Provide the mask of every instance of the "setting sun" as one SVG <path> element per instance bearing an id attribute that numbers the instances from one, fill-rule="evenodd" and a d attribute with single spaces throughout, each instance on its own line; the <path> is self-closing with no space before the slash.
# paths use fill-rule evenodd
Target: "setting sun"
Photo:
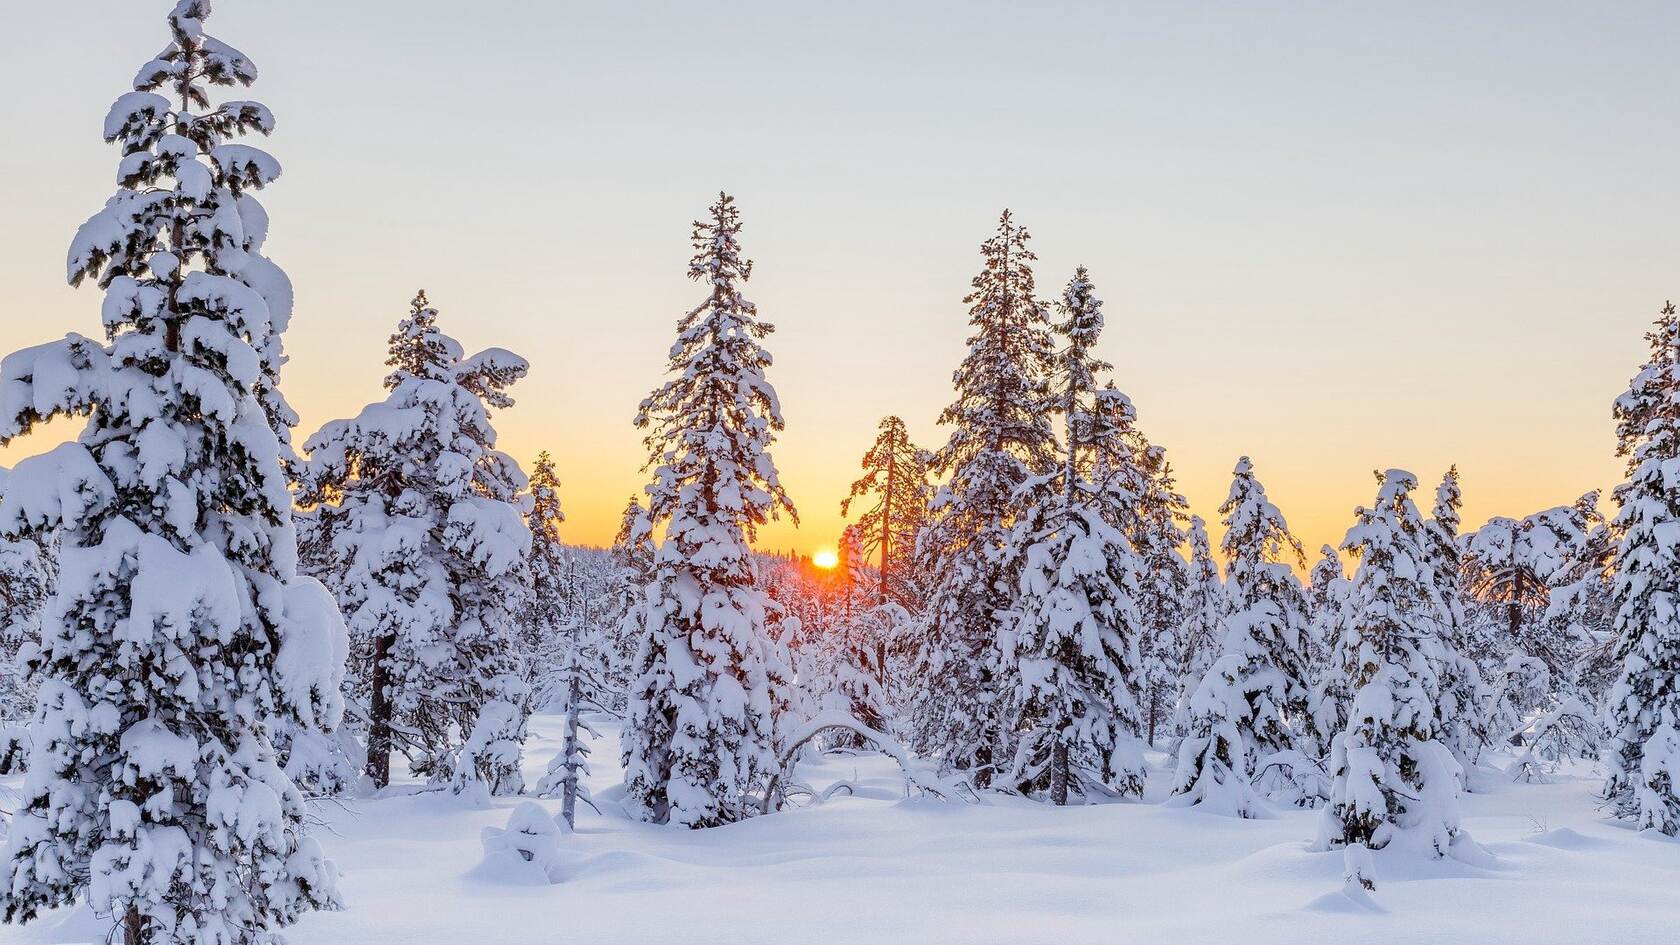
<path id="1" fill-rule="evenodd" d="M 817 568 L 827 570 L 837 567 L 839 563 L 839 558 L 836 550 L 824 548 L 817 551 L 812 555 L 812 564 Z"/>

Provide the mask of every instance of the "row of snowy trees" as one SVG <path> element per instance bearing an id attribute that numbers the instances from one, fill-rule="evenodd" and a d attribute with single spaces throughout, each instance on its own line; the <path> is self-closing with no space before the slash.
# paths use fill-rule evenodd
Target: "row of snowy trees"
<path id="1" fill-rule="evenodd" d="M 1623 512 L 1613 524 L 1598 515 L 1598 494 L 1518 520 L 1500 518 L 1462 535 L 1458 470 L 1444 476 L 1428 518 L 1414 504 L 1417 478 L 1401 469 L 1379 474 L 1375 503 L 1359 510 L 1341 548 L 1327 547 L 1303 585 L 1304 554 L 1244 457 L 1222 513 L 1221 562 L 1214 559 L 1203 523 L 1187 514 L 1162 453 L 1137 430 L 1135 412 L 1091 352 L 1103 320 L 1088 274 L 1079 269 L 1054 306 L 1036 300 L 1028 235 L 1006 214 L 982 250 L 984 266 L 970 295 L 971 349 L 954 376 L 958 398 L 940 418 L 952 435 L 939 452 L 917 451 L 896 417 L 887 419 L 847 503 L 867 494 L 876 500 L 841 543 L 877 554 L 875 605 L 841 621 L 840 637 L 857 640 L 851 673 L 876 678 L 890 729 L 970 784 L 1066 800 L 1071 792 L 1122 796 L 1141 792 L 1141 748 L 1170 738 L 1176 801 L 1247 816 L 1264 797 L 1325 808 L 1324 846 L 1382 847 L 1404 832 L 1443 856 L 1460 840 L 1456 800 L 1494 747 L 1515 746 L 1514 776 L 1540 778 L 1569 759 L 1616 748 L 1607 795 L 1621 812 L 1672 831 L 1672 761 L 1662 664 L 1670 637 L 1651 628 L 1668 586 L 1628 575 L 1644 542 L 1662 546 L 1632 525 L 1657 516 L 1656 493 L 1672 415 L 1638 400 L 1673 372 L 1672 310 L 1659 323 L 1653 360 L 1617 407 L 1631 478 L 1617 493 Z M 1597 707 L 1609 697 L 1611 730 L 1606 740 Z M 1663 580 L 1672 582 L 1676 564 L 1662 559 Z M 1648 612 L 1628 617 L 1639 594 Z"/>

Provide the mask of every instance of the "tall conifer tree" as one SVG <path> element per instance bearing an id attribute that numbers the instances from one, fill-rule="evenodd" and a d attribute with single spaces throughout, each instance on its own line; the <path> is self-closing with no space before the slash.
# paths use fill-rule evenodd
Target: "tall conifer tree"
<path id="1" fill-rule="evenodd" d="M 1327 544 L 1321 547 L 1321 557 L 1310 573 L 1309 589 L 1312 608 L 1310 632 L 1315 642 L 1310 705 L 1313 741 L 1308 754 L 1317 759 L 1328 757 L 1331 739 L 1345 729 L 1348 709 L 1352 698 L 1346 666 L 1349 656 L 1342 651 L 1347 601 L 1351 589 L 1339 554 L 1334 546 Z"/>
<path id="2" fill-rule="evenodd" d="M 911 605 L 912 576 L 916 539 L 927 519 L 932 490 L 926 478 L 930 456 L 911 442 L 902 419 L 890 415 L 879 423 L 879 436 L 860 461 L 865 474 L 852 484 L 848 496 L 841 503 L 841 515 L 847 515 L 855 499 L 876 495 L 876 503 L 860 515 L 856 524 L 861 530 L 861 550 L 864 555 L 879 554 L 877 603 L 893 601 L 906 606 Z"/>
<path id="3" fill-rule="evenodd" d="M 1488 723 L 1493 696 L 1476 662 L 1469 655 L 1469 627 L 1459 588 L 1461 576 L 1462 558 L 1458 542 L 1462 496 L 1456 464 L 1447 471 L 1438 487 L 1431 518 L 1424 526 L 1423 543 L 1441 613 L 1441 631 L 1434 651 L 1437 667 L 1439 701 L 1436 712 L 1439 738 L 1465 770 L 1466 781 L 1485 749 L 1495 740 Z"/>
<path id="4" fill-rule="evenodd" d="M 777 394 L 764 375 L 773 360 L 761 341 L 774 330 L 740 291 L 753 266 L 741 253 L 739 212 L 732 197 L 721 193 L 704 220 L 694 224 L 689 277 L 707 286 L 707 298 L 680 320 L 668 367 L 669 379 L 643 401 L 635 422 L 643 431 L 655 482 L 648 487 L 648 521 L 665 529 L 638 606 L 642 632 L 622 746 L 629 809 L 642 820 L 699 828 L 731 823 L 758 811 L 779 763 L 775 717 L 789 673 L 771 624 L 774 604 L 756 581 L 749 543 L 758 527 L 782 511 L 795 515 L 768 450 L 783 425 Z"/>
<path id="5" fill-rule="evenodd" d="M 953 376 L 957 399 L 941 413 L 940 422 L 953 428 L 948 442 L 935 456 L 934 471 L 947 479 L 933 501 L 934 520 L 924 532 L 918 548 L 932 581 L 915 673 L 927 681 L 916 714 L 918 744 L 948 769 L 966 771 L 978 786 L 987 786 L 1012 749 L 1001 696 L 1013 687 L 1013 670 L 1002 664 L 997 639 L 1018 588 L 1018 568 L 999 555 L 1010 539 L 1022 484 L 1054 466 L 1055 439 L 1045 407 L 1053 353 L 1046 308 L 1036 299 L 1028 232 L 1005 210 L 993 235 L 981 245 L 983 265 L 964 301 L 969 305 L 970 349 Z"/>
<path id="6" fill-rule="evenodd" d="M 1627 477 L 1616 490 L 1619 509 L 1614 525 L 1621 535 L 1614 588 L 1615 618 L 1621 674 L 1609 694 L 1606 716 L 1609 737 L 1605 755 L 1609 773 L 1603 793 L 1620 816 L 1672 836 L 1680 834 L 1680 549 L 1669 536 L 1680 527 L 1680 412 L 1680 318 L 1672 301 L 1665 306 L 1648 337 L 1650 356 L 1614 405 L 1619 454 L 1627 459 Z"/>
<path id="7" fill-rule="evenodd" d="M 245 132 L 273 130 L 270 110 L 250 100 L 211 104 L 212 88 L 251 84 L 257 70 L 241 52 L 204 32 L 208 0 L 180 0 L 168 16 L 169 42 L 109 110 L 103 133 L 123 150 L 116 195 L 75 234 L 67 263 L 72 285 L 91 279 L 104 290 L 105 345 L 77 334 L 11 355 L 0 366 L 0 445 L 61 416 L 88 418 L 80 438 L 18 464 L 0 504 L 0 532 L 60 541 L 60 580 L 45 608 L 32 669 L 41 681 L 25 781 L 0 866 L 0 911 L 13 922 L 86 898 L 95 915 L 113 917 L 125 943 L 266 943 L 306 911 L 336 905 L 335 871 L 309 834 L 303 797 L 283 768 L 273 739 L 281 732 L 325 734 L 337 721 L 338 613 L 320 585 L 296 573 L 297 547 L 276 422 L 280 340 L 291 302 L 283 274 L 261 254 L 268 218 L 253 194 L 281 174 L 271 155 L 232 139 Z"/>
<path id="8" fill-rule="evenodd" d="M 1140 651 L 1139 698 L 1147 742 L 1153 743 L 1158 729 L 1173 713 L 1178 700 L 1188 601 L 1193 597 L 1191 568 L 1179 549 L 1187 539 L 1187 499 L 1177 491 L 1174 474 L 1163 447 L 1150 443 L 1138 426 L 1135 405 L 1110 382 L 1098 393 L 1098 416 L 1106 431 L 1095 438 L 1098 470 L 1094 478 L 1109 485 L 1101 494 L 1105 519 L 1117 526 L 1135 549 L 1130 561 L 1135 568 L 1136 604 L 1143 623 L 1138 643 Z"/>
<path id="9" fill-rule="evenodd" d="M 524 519 L 531 536 L 531 548 L 526 562 L 529 595 L 519 621 L 521 655 L 534 696 L 533 705 L 540 707 L 561 703 L 566 697 L 579 622 L 592 603 L 604 611 L 610 608 L 581 597 L 583 577 L 578 573 L 579 564 L 561 539 L 560 527 L 565 520 L 560 497 L 560 480 L 551 454 L 546 450 L 539 453 L 532 468 Z"/>
<path id="10" fill-rule="evenodd" d="M 1102 492 L 1125 488 L 1117 478 L 1098 481 L 1097 437 L 1118 435 L 1102 411 L 1098 374 L 1111 368 L 1093 353 L 1103 325 L 1101 306 L 1085 269 L 1080 267 L 1068 284 L 1059 305 L 1063 320 L 1055 328 L 1067 341 L 1059 359 L 1054 403 L 1066 426 L 1062 460 L 1057 471 L 1026 483 L 1019 492 L 1028 505 L 1016 527 L 1008 556 L 1021 559 L 1020 597 L 1003 632 L 1004 664 L 1018 667 L 1012 699 L 1019 741 L 1012 778 L 1026 790 L 1044 790 L 1054 804 L 1066 804 L 1070 787 L 1083 794 L 1091 784 L 1129 794 L 1142 794 L 1143 760 L 1137 744 L 1140 726 L 1138 637 L 1143 626 L 1136 603 L 1139 564 L 1129 540 L 1103 516 Z"/>
<path id="11" fill-rule="evenodd" d="M 1204 520 L 1199 516 L 1191 516 L 1188 537 L 1191 549 L 1190 578 L 1184 603 L 1184 616 L 1178 632 L 1180 647 L 1179 676 L 1180 682 L 1176 712 L 1176 723 L 1180 729 L 1187 728 L 1189 721 L 1189 702 L 1197 687 L 1219 656 L 1224 637 L 1227 601 L 1218 563 L 1213 555 Z"/>

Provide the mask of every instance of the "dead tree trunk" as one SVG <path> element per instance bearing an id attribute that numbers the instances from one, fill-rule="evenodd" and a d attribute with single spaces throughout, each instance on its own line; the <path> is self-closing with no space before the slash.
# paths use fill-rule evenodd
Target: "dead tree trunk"
<path id="1" fill-rule="evenodd" d="M 885 604 L 888 599 L 888 574 L 890 566 L 892 523 L 894 504 L 896 461 L 896 444 L 892 444 L 888 452 L 887 475 L 882 504 L 880 550 L 878 579 L 879 583 L 878 591 L 879 603 Z"/>
<path id="2" fill-rule="evenodd" d="M 1057 737 L 1052 746 L 1050 765 L 1050 781 L 1049 788 L 1051 801 L 1057 806 L 1065 806 L 1067 802 L 1069 777 L 1067 744 L 1061 737 Z"/>
<path id="3" fill-rule="evenodd" d="M 393 748 L 392 721 L 393 708 L 387 691 L 390 683 L 389 656 L 393 641 L 391 635 L 381 635 L 376 639 L 372 670 L 368 742 L 368 753 L 365 771 L 377 789 L 388 786 L 390 779 L 390 754 Z"/>

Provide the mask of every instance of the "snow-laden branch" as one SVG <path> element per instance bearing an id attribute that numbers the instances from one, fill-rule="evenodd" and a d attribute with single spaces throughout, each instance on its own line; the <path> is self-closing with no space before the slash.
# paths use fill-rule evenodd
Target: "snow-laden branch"
<path id="1" fill-rule="evenodd" d="M 822 733 L 834 729 L 844 729 L 852 732 L 872 743 L 897 763 L 908 782 L 918 789 L 937 798 L 946 799 L 960 795 L 959 790 L 941 781 L 929 779 L 916 773 L 907 750 L 892 736 L 867 726 L 843 710 L 832 709 L 817 713 L 790 734 L 779 757 L 779 772 L 771 779 L 761 807 L 762 813 L 769 813 L 781 786 L 781 771 L 785 771 L 800 748 Z"/>

